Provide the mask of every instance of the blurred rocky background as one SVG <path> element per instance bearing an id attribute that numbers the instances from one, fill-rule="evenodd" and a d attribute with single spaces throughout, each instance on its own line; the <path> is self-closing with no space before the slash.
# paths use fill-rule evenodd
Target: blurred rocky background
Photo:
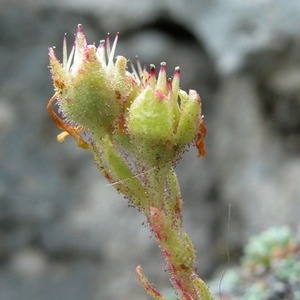
<path id="1" fill-rule="evenodd" d="M 67 33 L 71 44 L 78 23 L 83 23 L 89 42 L 97 42 L 109 32 L 113 35 L 120 30 L 121 36 L 117 52 L 132 59 L 138 54 L 145 65 L 166 61 L 170 76 L 178 64 L 182 69 L 182 89 L 194 88 L 202 95 L 205 119 L 208 127 L 207 156 L 200 160 L 192 148 L 177 167 L 185 201 L 184 226 L 191 235 L 198 252 L 198 273 L 207 278 L 226 261 L 226 247 L 228 243 L 232 262 L 239 259 L 242 247 L 250 236 L 273 225 L 287 225 L 294 229 L 299 226 L 300 202 L 300 0 L 138 0 L 0 0 L 0 275 L 0 300 L 80 300 L 147 299 L 137 281 L 134 269 L 140 263 L 149 279 L 159 288 L 167 289 L 169 284 L 159 252 L 147 227 L 142 225 L 145 220 L 119 195 L 104 181 L 94 165 L 90 153 L 76 147 L 72 138 L 62 145 L 56 142 L 57 130 L 47 114 L 45 107 L 53 92 L 48 66 L 47 47 L 55 45 L 60 52 L 63 35 Z"/>

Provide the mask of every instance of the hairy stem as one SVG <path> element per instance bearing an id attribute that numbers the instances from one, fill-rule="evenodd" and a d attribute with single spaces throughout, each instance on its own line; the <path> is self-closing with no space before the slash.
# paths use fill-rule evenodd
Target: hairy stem
<path id="1" fill-rule="evenodd" d="M 152 180 L 152 183 L 156 181 L 158 185 L 155 196 L 160 192 L 160 197 L 159 201 L 149 201 L 149 207 L 143 212 L 145 213 L 152 231 L 155 237 L 167 264 L 166 268 L 170 274 L 172 283 L 182 300 L 208 300 L 212 299 L 207 287 L 194 271 L 195 253 L 194 247 L 189 237 L 182 227 L 182 200 L 177 182 L 176 174 L 171 170 L 166 177 L 161 177 Z M 167 178 L 162 188 L 162 178 Z M 160 173 L 155 173 L 156 176 Z M 159 206 L 155 204 L 160 203 Z"/>

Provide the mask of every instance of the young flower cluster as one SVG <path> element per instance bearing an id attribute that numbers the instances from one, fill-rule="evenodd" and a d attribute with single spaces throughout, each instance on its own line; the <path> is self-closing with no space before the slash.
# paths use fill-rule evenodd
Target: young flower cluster
<path id="1" fill-rule="evenodd" d="M 63 63 L 61 64 L 55 55 L 53 47 L 49 49 L 50 64 L 54 85 L 56 92 L 55 96 L 64 115 L 69 122 L 87 130 L 92 135 L 99 136 L 103 136 L 117 128 L 123 113 L 129 104 L 136 96 L 138 87 L 132 75 L 126 71 L 127 60 L 123 57 L 119 56 L 114 63 L 114 54 L 118 38 L 117 34 L 111 50 L 109 44 L 109 37 L 106 42 L 102 40 L 97 48 L 93 45 L 87 45 L 86 39 L 83 33 L 83 28 L 79 24 L 76 36 L 74 46 L 68 59 L 67 54 L 66 39 L 64 40 Z"/>
<path id="2" fill-rule="evenodd" d="M 150 65 L 150 71 L 142 70 L 138 60 L 138 73 L 133 67 L 133 73 L 127 72 L 127 58 L 119 56 L 114 60 L 116 46 L 119 35 L 117 34 L 112 46 L 108 36 L 106 41 L 102 40 L 97 48 L 95 45 L 88 45 L 81 25 L 78 26 L 75 42 L 69 57 L 67 55 L 66 37 L 64 41 L 62 64 L 55 56 L 54 48 L 49 49 L 50 66 L 56 93 L 49 102 L 48 109 L 56 124 L 65 132 L 57 137 L 62 142 L 69 133 L 76 138 L 78 145 L 84 148 L 95 147 L 100 148 L 101 141 L 106 135 L 113 136 L 127 135 L 133 148 L 140 149 L 135 153 L 141 153 L 148 162 L 155 165 L 168 162 L 172 162 L 185 145 L 195 140 L 199 151 L 199 156 L 204 155 L 204 148 L 203 139 L 205 135 L 205 127 L 201 115 L 201 103 L 200 98 L 196 91 L 190 90 L 188 94 L 180 89 L 180 70 L 177 66 L 172 80 L 167 78 L 166 71 L 166 64 L 162 62 L 157 79 L 154 65 Z M 54 111 L 52 105 L 55 100 L 58 104 L 65 119 L 61 119 Z M 87 132 L 91 139 L 90 141 L 84 140 L 81 135 L 82 131 Z"/>

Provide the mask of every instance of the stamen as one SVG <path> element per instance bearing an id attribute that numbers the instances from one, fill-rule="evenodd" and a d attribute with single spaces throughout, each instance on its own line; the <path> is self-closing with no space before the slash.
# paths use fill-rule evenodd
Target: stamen
<path id="1" fill-rule="evenodd" d="M 105 47 L 105 40 L 100 40 L 99 45 L 97 48 L 97 50 L 96 54 L 99 61 L 104 65 L 106 65 L 106 60 L 107 62 L 106 58 Z"/>
<path id="2" fill-rule="evenodd" d="M 132 70 L 132 74 L 139 85 L 140 85 L 141 81 L 141 78 L 136 69 L 133 63 L 130 61 L 130 65 Z"/>
<path id="3" fill-rule="evenodd" d="M 75 41 L 75 46 L 74 44 L 75 49 L 74 58 L 74 63 L 77 64 L 81 61 L 83 54 L 84 48 L 86 47 L 87 43 L 85 36 L 83 32 L 83 26 L 80 24 L 79 23 L 77 30 Z"/>
<path id="4" fill-rule="evenodd" d="M 156 77 L 155 66 L 154 64 L 150 64 L 150 71 L 148 80 L 148 84 L 152 87 L 151 88 L 155 89 L 156 83 Z"/>
<path id="5" fill-rule="evenodd" d="M 172 79 L 170 78 L 168 78 L 167 83 L 167 90 L 168 92 L 172 91 Z"/>
<path id="6" fill-rule="evenodd" d="M 66 69 L 66 70 L 70 70 L 72 62 L 74 57 L 75 49 L 75 45 L 73 45 L 71 52 L 68 58 Z"/>
<path id="7" fill-rule="evenodd" d="M 82 24 L 78 24 L 77 29 L 77 35 L 79 33 L 83 33 L 83 28 Z"/>
<path id="8" fill-rule="evenodd" d="M 109 57 L 111 52 L 110 39 L 110 33 L 107 33 L 105 47 L 106 45 L 106 53 L 107 57 Z"/>
<path id="9" fill-rule="evenodd" d="M 108 70 L 112 70 L 114 63 L 114 61 L 113 63 L 116 48 L 118 39 L 119 37 L 119 31 L 116 35 L 116 36 L 114 40 L 112 48 L 108 58 L 108 62 L 107 67 L 108 65 Z"/>
<path id="10" fill-rule="evenodd" d="M 158 76 L 156 88 L 158 90 L 164 91 L 166 94 L 167 90 L 167 85 L 166 68 L 166 63 L 162 61 L 161 66 Z"/>
<path id="11" fill-rule="evenodd" d="M 76 47 L 83 48 L 87 45 L 87 42 L 85 36 L 83 32 L 83 26 L 80 24 L 79 23 L 77 30 L 75 41 Z"/>
<path id="12" fill-rule="evenodd" d="M 156 76 L 155 69 L 155 65 L 154 64 L 150 64 L 150 76 L 156 77 L 154 76 Z"/>
<path id="13" fill-rule="evenodd" d="M 66 34 L 64 35 L 63 46 L 63 67 L 65 71 L 68 71 L 67 66 L 68 59 L 67 54 L 67 45 Z"/>
<path id="14" fill-rule="evenodd" d="M 174 94 L 178 94 L 180 87 L 180 68 L 178 65 L 175 69 L 174 78 L 173 76 L 172 85 L 172 91 Z"/>
<path id="15" fill-rule="evenodd" d="M 141 78 L 143 74 L 143 72 L 141 64 L 139 57 L 140 56 L 136 56 L 136 62 L 138 73 L 140 77 Z"/>

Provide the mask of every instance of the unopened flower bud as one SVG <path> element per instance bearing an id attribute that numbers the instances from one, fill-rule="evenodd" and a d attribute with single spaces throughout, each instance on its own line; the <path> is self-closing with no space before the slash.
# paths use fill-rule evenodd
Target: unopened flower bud
<path id="1" fill-rule="evenodd" d="M 114 59 L 114 54 L 118 37 L 117 35 L 111 50 L 109 45 L 105 46 L 102 41 L 97 49 L 94 45 L 87 45 L 85 37 L 81 26 L 79 24 L 74 45 L 69 58 L 67 58 L 66 42 L 64 42 L 64 54 L 63 63 L 61 64 L 56 57 L 53 48 L 49 48 L 50 65 L 58 102 L 63 114 L 69 123 L 78 125 L 89 131 L 90 134 L 98 135 L 102 136 L 106 133 L 110 133 L 117 127 L 120 120 L 120 115 L 124 113 L 125 109 L 135 96 L 137 92 L 137 85 L 132 75 L 126 71 L 127 60 L 123 57 L 119 56 L 115 64 Z"/>
<path id="2" fill-rule="evenodd" d="M 122 56 L 114 57 L 118 38 L 118 33 L 111 47 L 109 37 L 101 41 L 98 47 L 87 44 L 82 26 L 78 25 L 75 42 L 69 57 L 67 53 L 66 38 L 64 40 L 62 63 L 57 59 L 53 48 L 49 48 L 50 67 L 56 92 L 49 102 L 48 110 L 56 123 L 64 132 L 58 136 L 59 141 L 64 141 L 67 135 L 71 135 L 76 139 L 79 146 L 85 148 L 96 148 L 101 151 L 101 142 L 107 135 L 122 149 L 133 151 L 139 161 L 144 160 L 153 165 L 172 163 L 185 146 L 195 140 L 200 156 L 205 153 L 204 145 L 205 129 L 204 123 L 201 119 L 201 100 L 196 91 L 190 90 L 188 94 L 180 89 L 180 70 L 177 66 L 172 79 L 167 78 L 166 63 L 162 61 L 157 77 L 154 65 L 150 65 L 150 71 L 142 68 L 137 57 L 137 71 L 133 68 L 133 73 L 127 72 L 127 59 Z M 62 113 L 63 119 L 58 116 L 51 107 L 55 100 L 57 102 Z M 89 141 L 85 141 L 82 136 L 81 131 L 87 132 L 90 137 Z"/>
<path id="3" fill-rule="evenodd" d="M 168 140 L 172 140 L 174 137 L 173 132 L 174 126 L 174 122 L 172 109 L 169 104 L 169 100 L 163 92 L 156 92 L 148 85 L 137 97 L 133 102 L 129 110 L 128 120 L 127 125 L 130 132 L 137 138 L 154 142 L 164 142 Z"/>
<path id="4" fill-rule="evenodd" d="M 190 90 L 189 94 L 179 89 L 180 77 L 180 70 L 178 66 L 175 70 L 173 80 L 168 80 L 166 76 L 166 64 L 162 63 L 157 79 L 156 78 L 155 70 L 153 64 L 150 68 L 150 72 L 143 73 L 146 78 L 143 78 L 144 88 L 130 106 L 127 121 L 127 127 L 129 132 L 140 149 L 144 147 L 152 150 L 152 155 L 161 159 L 163 156 L 162 163 L 172 161 L 185 146 L 195 140 L 198 130 L 201 117 L 201 102 L 200 97 L 195 90 Z M 145 155 L 149 158 L 149 151 L 144 151 Z"/>
<path id="5" fill-rule="evenodd" d="M 185 91 L 179 90 L 180 106 L 180 116 L 176 132 L 176 142 L 180 144 L 184 144 L 193 141 L 197 133 L 198 128 L 199 124 L 199 117 L 201 113 L 201 106 L 200 97 L 195 90 L 190 90 L 188 95 Z"/>

